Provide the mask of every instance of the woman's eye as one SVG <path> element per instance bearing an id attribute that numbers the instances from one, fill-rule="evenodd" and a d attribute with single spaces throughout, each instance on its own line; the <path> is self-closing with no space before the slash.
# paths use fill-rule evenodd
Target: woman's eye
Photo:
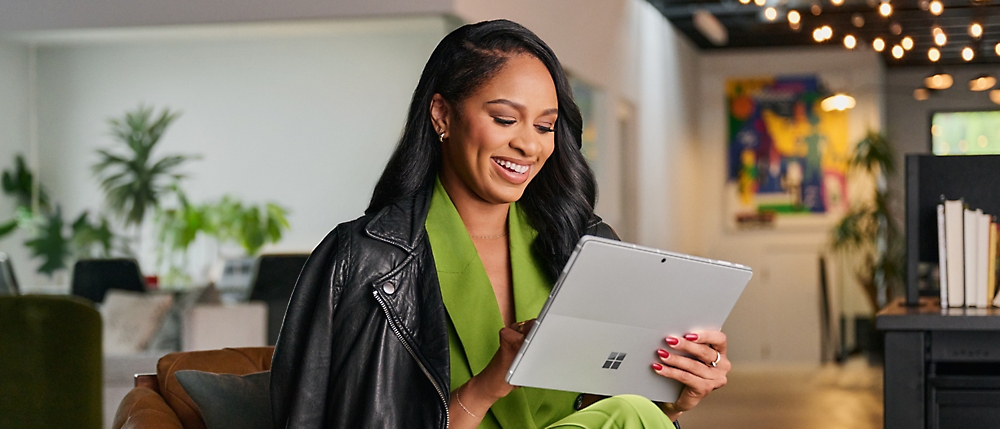
<path id="1" fill-rule="evenodd" d="M 553 126 L 539 125 L 537 125 L 536 128 L 539 132 L 548 133 L 552 133 L 555 131 Z"/>
<path id="2" fill-rule="evenodd" d="M 516 123 L 516 121 L 512 119 L 508 119 L 500 117 L 494 117 L 494 121 L 499 124 L 504 125 L 512 125 Z"/>

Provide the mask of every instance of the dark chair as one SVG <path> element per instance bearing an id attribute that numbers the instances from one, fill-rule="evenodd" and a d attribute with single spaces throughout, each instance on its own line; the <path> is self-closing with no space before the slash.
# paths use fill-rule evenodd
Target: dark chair
<path id="1" fill-rule="evenodd" d="M 0 296 L 9 295 L 19 295 L 19 290 L 17 281 L 13 269 L 12 264 L 8 256 L 4 253 L 0 251 Z"/>
<path id="2" fill-rule="evenodd" d="M 294 286 L 309 254 L 276 254 L 260 256 L 257 261 L 251 285 L 250 301 L 265 301 L 268 306 L 268 345 L 275 345 Z"/>
<path id="3" fill-rule="evenodd" d="M 103 423 L 102 414 L 102 324 L 100 315 L 91 303 L 77 297 L 65 296 L 26 295 L 22 296 L 0 296 L 0 399 L 0 428 L 36 429 L 59 428 L 100 429 Z"/>
<path id="4" fill-rule="evenodd" d="M 108 289 L 116 289 L 139 292 L 146 292 L 145 282 L 140 272 L 138 264 L 133 258 L 112 258 L 110 259 L 86 259 L 78 260 L 74 265 L 72 277 L 72 294 L 88 299 L 96 303 L 102 303 Z"/>

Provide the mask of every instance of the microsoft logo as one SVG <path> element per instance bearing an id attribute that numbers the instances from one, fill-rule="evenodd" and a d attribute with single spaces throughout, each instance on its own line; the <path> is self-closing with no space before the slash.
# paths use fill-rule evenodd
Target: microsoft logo
<path id="1" fill-rule="evenodd" d="M 602 368 L 605 369 L 610 369 L 617 370 L 625 358 L 627 353 L 612 352 L 607 359 Z"/>

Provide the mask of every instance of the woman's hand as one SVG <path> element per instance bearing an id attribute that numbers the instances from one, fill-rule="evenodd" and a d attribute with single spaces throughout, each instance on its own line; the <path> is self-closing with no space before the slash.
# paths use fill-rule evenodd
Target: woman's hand
<path id="1" fill-rule="evenodd" d="M 486 367 L 467 382 L 451 393 L 451 400 L 450 413 L 452 417 L 452 427 L 456 428 L 477 426 L 490 407 L 499 399 L 506 396 L 517 387 L 506 382 L 506 374 L 530 330 L 534 326 L 535 318 L 527 321 L 516 323 L 499 331 L 500 346 Z"/>
<path id="2" fill-rule="evenodd" d="M 653 368 L 659 375 L 676 380 L 685 385 L 678 400 L 674 403 L 663 404 L 661 407 L 671 420 L 676 420 L 679 415 L 695 406 L 712 391 L 725 385 L 727 381 L 727 375 L 731 368 L 731 364 L 726 355 L 727 345 L 726 335 L 719 331 L 701 331 L 687 334 L 681 338 L 668 337 L 664 340 L 673 352 L 663 349 L 657 351 L 661 362 L 653 364 Z M 683 352 L 687 357 L 677 352 Z"/>

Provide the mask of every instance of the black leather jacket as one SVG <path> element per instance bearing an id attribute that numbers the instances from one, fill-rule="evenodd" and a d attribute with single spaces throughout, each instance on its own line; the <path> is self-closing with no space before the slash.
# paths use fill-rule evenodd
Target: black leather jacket
<path id="1" fill-rule="evenodd" d="M 430 191 L 384 208 L 376 214 L 338 225 L 317 247 L 303 268 L 291 299 L 273 357 L 270 385 L 274 428 L 446 428 L 449 422 L 448 409 L 450 377 L 446 313 L 424 224 L 428 211 Z M 587 234 L 617 238 L 612 229 L 595 216 Z"/>

